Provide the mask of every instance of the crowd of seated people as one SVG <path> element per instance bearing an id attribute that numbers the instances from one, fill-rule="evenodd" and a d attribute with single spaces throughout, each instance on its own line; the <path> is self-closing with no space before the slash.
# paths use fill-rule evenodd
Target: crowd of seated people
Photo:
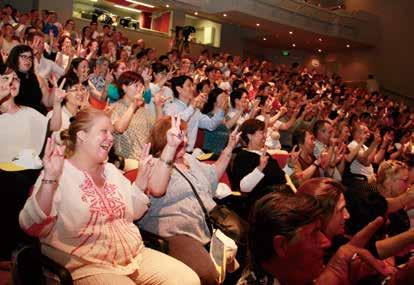
<path id="1" fill-rule="evenodd" d="M 245 285 L 258 284 L 410 284 L 414 277 L 414 263 L 410 260 L 414 237 L 409 214 L 414 205 L 414 113 L 404 102 L 387 97 L 376 90 L 370 92 L 364 87 L 349 87 L 335 74 L 329 76 L 297 64 L 285 65 L 222 53 L 210 55 L 207 49 L 199 55 L 189 53 L 179 54 L 175 49 L 159 56 L 149 41 L 128 39 L 120 32 L 93 21 L 78 31 L 72 18 L 61 24 L 56 12 L 34 10 L 23 14 L 7 4 L 0 12 L 0 180 L 3 190 L 0 214 L 5 217 L 0 244 L 0 261 L 8 261 L 19 244 L 31 236 L 40 241 L 42 253 L 68 269 L 76 284 L 217 284 L 222 277 L 209 251 L 213 233 L 205 213 L 224 203 L 248 223 L 247 244 L 239 244 L 238 268 L 223 283 Z M 168 243 L 168 251 L 162 253 L 144 245 L 142 231 L 157 235 Z M 230 190 L 225 199 L 220 184 L 226 175 Z M 132 169 L 135 178 L 127 178 Z M 48 282 L 56 282 L 49 273 Z"/>

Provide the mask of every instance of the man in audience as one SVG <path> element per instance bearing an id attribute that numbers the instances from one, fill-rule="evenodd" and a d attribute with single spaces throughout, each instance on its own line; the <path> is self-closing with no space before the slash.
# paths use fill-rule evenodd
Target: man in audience
<path id="1" fill-rule="evenodd" d="M 47 35 L 49 35 L 51 31 L 56 38 L 57 38 L 59 34 L 59 31 L 58 26 L 55 25 L 55 24 L 57 20 L 57 16 L 56 12 L 52 11 L 48 11 L 46 20 L 45 24 L 43 28 L 43 33 Z"/>
<path id="2" fill-rule="evenodd" d="M 44 48 L 45 44 L 44 35 L 40 32 L 34 32 L 29 34 L 27 39 L 29 46 L 33 49 L 34 57 L 34 65 L 35 73 L 45 79 L 50 80 L 52 76 L 55 76 L 56 80 L 60 78 L 64 74 L 65 70 L 58 65 L 53 61 L 44 57 Z"/>
<path id="3" fill-rule="evenodd" d="M 315 137 L 315 145 L 313 154 L 316 158 L 320 158 L 321 154 L 324 153 L 327 155 L 327 159 L 329 164 L 324 170 L 324 177 L 331 177 L 335 179 L 340 181 L 342 180 L 341 175 L 336 166 L 336 156 L 338 155 L 335 151 L 335 144 L 337 140 L 333 136 L 333 129 L 331 124 L 326 120 L 320 120 L 315 123 L 313 130 L 313 133 Z"/>
<path id="4" fill-rule="evenodd" d="M 381 266 L 381 261 L 377 260 L 365 250 L 361 248 L 382 224 L 381 217 L 371 223 L 364 229 L 348 244 L 340 248 L 324 269 L 324 251 L 332 245 L 329 239 L 323 234 L 320 218 L 323 213 L 318 201 L 309 195 L 303 194 L 290 194 L 273 192 L 259 199 L 253 208 L 250 218 L 250 226 L 248 239 L 249 261 L 249 267 L 237 284 L 241 285 L 268 284 L 297 285 L 310 284 L 315 280 L 314 284 L 327 285 L 347 284 L 353 274 L 359 269 L 357 265 L 350 267 L 351 263 L 358 254 L 374 268 L 384 274 L 391 273 Z"/>
<path id="5" fill-rule="evenodd" d="M 184 76 L 175 77 L 172 81 L 172 89 L 175 98 L 172 102 L 164 106 L 164 115 L 180 115 L 182 120 L 186 121 L 188 125 L 187 131 L 188 135 L 188 144 L 186 149 L 189 153 L 193 150 L 195 143 L 198 129 L 206 129 L 211 131 L 215 130 L 222 121 L 224 117 L 224 105 L 220 106 L 222 110 L 218 112 L 211 118 L 206 115 L 201 113 L 200 111 L 206 102 L 206 98 L 205 95 L 200 95 L 194 98 L 193 80 L 189 77 L 184 75 Z M 228 103 L 223 100 L 223 104 Z"/>
<path id="6" fill-rule="evenodd" d="M 372 164 L 373 162 L 378 163 L 382 161 L 384 157 L 385 148 L 378 149 L 381 143 L 381 137 L 378 132 L 374 134 L 374 138 L 371 143 L 369 147 L 365 145 L 366 141 L 367 141 L 371 134 L 368 128 L 365 124 L 357 124 L 352 132 L 353 140 L 351 143 L 348 144 L 349 151 L 353 151 L 358 145 L 362 145 L 356 157 L 352 162 L 350 166 L 350 171 L 352 174 L 356 174 L 364 176 L 369 182 L 373 182 L 376 180 L 373 166 Z"/>
<path id="7" fill-rule="evenodd" d="M 93 84 L 97 91 L 101 92 L 103 91 L 106 84 L 105 77 L 109 69 L 109 60 L 106 58 L 101 56 L 96 60 L 95 67 L 93 72 L 94 73 L 90 75 L 89 79 L 92 84 Z"/>

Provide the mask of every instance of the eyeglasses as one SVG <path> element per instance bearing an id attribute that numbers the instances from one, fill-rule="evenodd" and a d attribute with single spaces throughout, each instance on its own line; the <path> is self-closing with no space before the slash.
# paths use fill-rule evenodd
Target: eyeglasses
<path id="1" fill-rule="evenodd" d="M 19 57 L 25 60 L 29 61 L 33 61 L 33 57 L 31 54 L 30 56 L 26 55 L 20 55 Z"/>

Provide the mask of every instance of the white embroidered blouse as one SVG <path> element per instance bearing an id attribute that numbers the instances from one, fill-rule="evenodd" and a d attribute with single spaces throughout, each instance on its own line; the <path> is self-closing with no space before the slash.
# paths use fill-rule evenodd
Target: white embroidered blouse
<path id="1" fill-rule="evenodd" d="M 20 213 L 19 220 L 21 226 L 28 234 L 39 237 L 42 244 L 42 252 L 66 267 L 71 273 L 74 279 L 101 273 L 114 273 L 128 276 L 138 270 L 141 259 L 140 251 L 144 248 L 139 230 L 132 222 L 141 217 L 148 209 L 149 199 L 135 184 L 131 184 L 113 164 L 105 163 L 104 168 L 105 185 L 101 188 L 97 187 L 89 175 L 85 172 L 78 169 L 65 159 L 62 175 L 59 180 L 59 185 L 54 195 L 51 214 L 47 217 L 38 204 L 35 195 L 40 189 L 43 172 L 39 177 L 35 185 L 33 193 Z"/>

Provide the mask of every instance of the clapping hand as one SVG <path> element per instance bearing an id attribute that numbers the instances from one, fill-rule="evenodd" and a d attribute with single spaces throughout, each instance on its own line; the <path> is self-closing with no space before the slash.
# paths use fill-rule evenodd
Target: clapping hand
<path id="1" fill-rule="evenodd" d="M 52 138 L 48 138 L 43 159 L 44 175 L 44 179 L 51 180 L 57 180 L 60 176 L 62 172 L 63 167 L 64 159 L 65 146 L 58 146 Z"/>
<path id="2" fill-rule="evenodd" d="M 329 272 L 335 276 L 339 280 L 344 281 L 348 280 L 353 274 L 353 268 L 352 264 L 358 257 L 373 268 L 382 275 L 387 276 L 395 272 L 395 269 L 388 267 L 381 261 L 373 257 L 372 254 L 363 248 L 373 235 L 380 227 L 383 223 L 383 217 L 379 217 L 366 226 L 360 231 L 345 245 L 339 248 L 339 249 L 329 262 L 322 276 L 327 272 Z M 317 282 L 315 284 L 322 284 L 323 277 L 321 283 Z"/>
<path id="3" fill-rule="evenodd" d="M 176 148 L 181 144 L 184 139 L 184 135 L 180 128 L 181 124 L 181 120 L 180 115 L 177 115 L 177 117 L 173 116 L 171 116 L 171 127 L 167 132 L 167 145 L 171 147 Z"/>
<path id="4" fill-rule="evenodd" d="M 259 164 L 258 169 L 262 172 L 267 165 L 269 157 L 268 158 L 267 151 L 267 146 L 265 146 L 260 157 L 260 161 Z"/>
<path id="5" fill-rule="evenodd" d="M 139 168 L 137 176 L 135 183 L 141 191 L 146 191 L 147 187 L 148 187 L 148 183 L 153 165 L 154 164 L 152 155 L 150 155 L 150 151 L 151 145 L 152 144 L 149 143 L 145 144 L 143 150 L 142 150 L 139 162 Z"/>
<path id="6" fill-rule="evenodd" d="M 154 101 L 155 106 L 159 106 L 162 107 L 164 105 L 165 101 L 164 91 L 162 88 L 160 91 L 155 94 L 153 99 Z"/>
<path id="7" fill-rule="evenodd" d="M 230 133 L 229 140 L 227 146 L 228 147 L 232 150 L 236 147 L 238 142 L 239 142 L 242 132 L 238 132 L 239 126 L 238 124 L 236 127 L 231 134 Z"/>

